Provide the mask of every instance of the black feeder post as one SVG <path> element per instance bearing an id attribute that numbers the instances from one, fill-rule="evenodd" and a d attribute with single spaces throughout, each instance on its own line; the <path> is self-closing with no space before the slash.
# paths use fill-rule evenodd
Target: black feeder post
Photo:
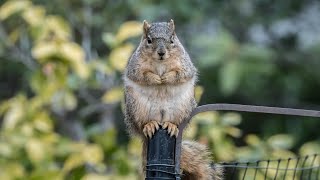
<path id="1" fill-rule="evenodd" d="M 146 180 L 180 180 L 180 162 L 179 164 L 180 158 L 180 152 L 176 152 L 176 148 L 181 145 L 176 143 L 178 138 L 172 137 L 171 138 L 166 129 L 159 128 L 155 133 L 152 138 L 148 140 L 147 158 L 146 171 Z M 183 133 L 179 131 L 179 135 Z M 180 151 L 180 148 L 177 149 Z"/>

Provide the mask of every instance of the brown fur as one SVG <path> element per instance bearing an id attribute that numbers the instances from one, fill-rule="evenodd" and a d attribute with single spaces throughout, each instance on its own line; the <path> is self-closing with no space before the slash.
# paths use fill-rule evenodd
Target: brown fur
<path id="1" fill-rule="evenodd" d="M 179 132 L 177 126 L 185 119 L 189 116 L 196 104 L 194 97 L 194 86 L 197 79 L 197 71 L 192 63 L 188 54 L 184 49 L 174 31 L 174 25 L 173 21 L 160 23 L 154 23 L 150 24 L 144 21 L 143 30 L 144 32 L 140 44 L 129 60 L 124 76 L 125 90 L 125 120 L 127 128 L 131 135 L 138 135 L 142 137 L 143 145 L 143 167 L 145 166 L 146 160 L 146 147 L 147 137 L 150 138 L 159 127 L 167 128 L 169 134 L 177 136 Z M 210 168 L 209 154 L 205 147 L 192 142 L 186 142 L 182 144 L 181 168 L 184 174 L 184 178 L 192 178 L 202 180 L 208 180 L 218 173 Z"/>

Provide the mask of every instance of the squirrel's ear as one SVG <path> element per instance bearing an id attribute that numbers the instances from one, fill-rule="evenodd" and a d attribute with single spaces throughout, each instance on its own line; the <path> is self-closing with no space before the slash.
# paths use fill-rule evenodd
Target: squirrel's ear
<path id="1" fill-rule="evenodd" d="M 143 32 L 146 38 L 149 28 L 150 28 L 150 24 L 145 20 L 143 22 Z"/>
<path id="2" fill-rule="evenodd" d="M 171 19 L 169 23 L 169 26 L 173 33 L 175 30 L 175 28 L 174 21 Z"/>

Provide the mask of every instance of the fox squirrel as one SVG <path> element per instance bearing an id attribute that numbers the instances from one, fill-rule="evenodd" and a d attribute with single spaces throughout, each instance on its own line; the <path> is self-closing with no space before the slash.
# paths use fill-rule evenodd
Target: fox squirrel
<path id="1" fill-rule="evenodd" d="M 128 130 L 131 135 L 138 135 L 142 138 L 143 146 L 143 168 L 145 168 L 146 160 L 147 138 L 151 138 L 155 132 L 160 127 L 166 129 L 171 136 L 177 136 L 179 131 L 177 126 L 185 119 L 189 116 L 192 111 L 196 106 L 196 102 L 194 96 L 194 88 L 197 78 L 197 70 L 192 63 L 188 54 L 176 36 L 174 23 L 172 19 L 170 22 L 149 23 L 146 21 L 143 22 L 143 35 L 140 44 L 135 51 L 129 60 L 123 77 L 125 89 L 125 121 Z M 210 165 L 210 154 L 204 145 L 189 141 L 183 141 L 182 146 L 181 159 L 182 179 L 206 180 L 213 179 L 220 179 L 221 172 L 217 169 L 212 169 Z"/>

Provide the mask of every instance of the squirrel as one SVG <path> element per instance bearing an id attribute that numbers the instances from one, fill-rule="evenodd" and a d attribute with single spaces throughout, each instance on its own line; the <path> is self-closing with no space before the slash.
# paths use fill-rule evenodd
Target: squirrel
<path id="1" fill-rule="evenodd" d="M 143 144 L 143 150 L 142 154 L 143 160 L 143 167 L 145 171 L 146 162 L 147 138 L 151 138 L 155 132 L 160 128 L 166 129 L 171 136 L 177 136 L 179 132 L 178 127 L 181 122 L 186 119 L 197 105 L 194 96 L 194 89 L 197 79 L 197 70 L 183 46 L 176 35 L 174 21 L 168 22 L 159 22 L 150 24 L 146 21 L 143 22 L 143 34 L 139 45 L 130 58 L 127 65 L 123 76 L 125 93 L 125 121 L 129 134 L 141 136 Z M 197 180 L 221 179 L 221 170 L 211 168 L 210 161 L 210 154 L 205 146 L 195 142 L 189 141 L 182 141 L 181 160 L 182 180 L 192 179 Z"/>

